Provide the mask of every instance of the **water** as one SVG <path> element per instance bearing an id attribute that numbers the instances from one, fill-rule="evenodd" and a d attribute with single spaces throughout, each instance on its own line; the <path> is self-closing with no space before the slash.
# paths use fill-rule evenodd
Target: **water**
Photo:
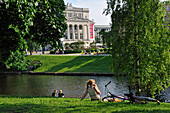
<path id="1" fill-rule="evenodd" d="M 105 89 L 105 84 L 107 84 L 110 80 L 111 82 L 112 83 L 108 85 L 108 88 L 112 93 L 123 96 L 125 94 L 123 93 L 128 93 L 128 90 L 125 78 L 117 79 L 113 77 L 95 76 L 57 76 L 39 75 L 0 75 L 0 95 L 11 96 L 51 96 L 52 93 L 54 89 L 60 90 L 61 88 L 66 97 L 81 97 L 85 91 L 86 83 L 87 80 L 90 79 L 95 79 L 96 83 L 98 86 L 102 94 L 101 96 L 105 96 L 106 94 Z M 126 83 L 121 83 L 124 81 Z"/>
<path id="2" fill-rule="evenodd" d="M 0 78 L 0 95 L 11 96 L 51 96 L 52 93 L 54 89 L 60 90 L 61 89 L 62 89 L 64 94 L 65 94 L 65 97 L 74 97 L 78 98 L 82 96 L 85 91 L 86 83 L 87 80 L 90 79 L 95 79 L 96 83 L 98 86 L 102 94 L 101 95 L 102 97 L 106 96 L 106 90 L 105 86 L 110 80 L 111 82 L 108 86 L 109 91 L 117 95 L 124 96 L 124 93 L 129 93 L 128 88 L 126 82 L 126 78 L 124 77 L 117 79 L 114 77 L 94 76 L 60 76 L 40 75 L 25 75 L 27 74 L 21 75 L 6 75 L 8 74 L 2 75 L 1 73 Z M 165 98 L 164 102 L 170 102 L 170 86 L 169 88 L 165 90 L 162 94 L 163 96 L 159 99 L 164 98 Z"/>

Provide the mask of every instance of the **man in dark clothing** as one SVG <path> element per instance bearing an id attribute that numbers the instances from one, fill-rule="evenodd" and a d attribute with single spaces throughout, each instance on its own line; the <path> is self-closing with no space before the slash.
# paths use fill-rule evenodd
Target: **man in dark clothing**
<path id="1" fill-rule="evenodd" d="M 62 90 L 59 90 L 58 97 L 64 97 L 64 93 L 63 95 Z"/>
<path id="2" fill-rule="evenodd" d="M 57 90 L 54 90 L 54 92 L 52 94 L 53 97 L 57 97 Z"/>

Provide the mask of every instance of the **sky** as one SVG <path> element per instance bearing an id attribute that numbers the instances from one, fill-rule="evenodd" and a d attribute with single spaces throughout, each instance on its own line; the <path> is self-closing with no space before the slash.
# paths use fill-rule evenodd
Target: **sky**
<path id="1" fill-rule="evenodd" d="M 109 25 L 111 22 L 110 15 L 106 16 L 104 15 L 106 14 L 102 14 L 105 8 L 106 10 L 107 6 L 106 0 L 64 0 L 65 4 L 69 3 L 67 2 L 72 3 L 73 8 L 74 7 L 83 8 L 89 8 L 89 18 L 90 20 L 94 19 L 95 25 Z M 159 0 L 162 1 L 166 1 L 164 0 Z"/>
<path id="2" fill-rule="evenodd" d="M 72 3 L 73 8 L 74 7 L 83 8 L 89 8 L 89 18 L 90 20 L 94 19 L 95 25 L 109 25 L 110 22 L 111 24 L 110 15 L 106 16 L 104 15 L 106 14 L 102 14 L 105 8 L 106 10 L 107 6 L 106 0 L 64 0 L 65 4 L 69 3 L 67 2 Z"/>

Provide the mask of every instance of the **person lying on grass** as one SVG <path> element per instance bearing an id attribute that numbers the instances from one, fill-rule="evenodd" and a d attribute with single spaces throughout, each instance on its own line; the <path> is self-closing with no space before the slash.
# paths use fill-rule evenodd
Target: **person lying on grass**
<path id="1" fill-rule="evenodd" d="M 112 102 L 116 100 L 113 98 L 106 98 L 102 99 L 101 95 L 100 97 L 101 93 L 97 85 L 96 83 L 95 85 L 95 80 L 94 79 L 90 79 L 87 81 L 87 85 L 86 90 L 82 97 L 81 96 L 81 101 L 85 98 L 88 93 L 89 93 L 91 100 L 92 101 L 97 101 L 95 100 L 100 101 L 108 101 Z"/>

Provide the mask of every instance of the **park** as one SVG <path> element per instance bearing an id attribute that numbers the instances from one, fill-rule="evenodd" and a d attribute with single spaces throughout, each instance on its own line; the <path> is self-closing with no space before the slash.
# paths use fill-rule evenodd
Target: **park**
<path id="1" fill-rule="evenodd" d="M 127 0 L 124 2 L 117 0 L 108 0 L 107 7 L 102 13 L 106 15 L 111 15 L 112 22 L 110 31 L 101 30 L 100 35 L 102 40 L 103 46 L 97 47 L 97 42 L 90 40 L 91 36 L 91 32 L 87 28 L 92 29 L 92 23 L 83 25 L 67 26 L 68 21 L 65 14 L 66 6 L 63 0 L 59 0 L 55 1 L 51 0 L 41 1 L 35 0 L 34 2 L 27 0 L 2 0 L 0 3 L 0 20 L 2 23 L 0 27 L 0 112 L 87 112 L 125 112 L 129 113 L 134 112 L 157 112 L 170 113 L 170 97 L 169 93 L 170 83 L 169 67 L 170 61 L 169 43 L 170 39 L 170 24 L 169 15 L 164 7 L 169 5 L 170 1 L 162 2 L 158 0 L 139 1 L 135 0 L 131 2 Z M 64 98 L 54 97 L 50 96 L 54 90 L 62 90 L 64 94 Z M 94 88 L 95 95 L 100 95 L 103 99 L 96 99 L 94 102 L 88 88 Z M 63 43 L 63 37 L 67 39 L 74 39 L 81 40 L 77 42 Z M 105 96 L 108 98 L 118 99 L 121 101 L 103 101 Z M 87 81 L 93 79 L 97 82 L 88 86 Z M 82 98 L 85 93 L 90 93 L 86 97 Z M 140 97 L 147 99 L 138 101 Z M 134 94 L 129 97 L 125 94 Z M 65 37 L 65 32 L 70 34 Z M 47 46 L 49 50 L 45 50 Z M 150 102 L 151 99 L 155 101 Z"/>

